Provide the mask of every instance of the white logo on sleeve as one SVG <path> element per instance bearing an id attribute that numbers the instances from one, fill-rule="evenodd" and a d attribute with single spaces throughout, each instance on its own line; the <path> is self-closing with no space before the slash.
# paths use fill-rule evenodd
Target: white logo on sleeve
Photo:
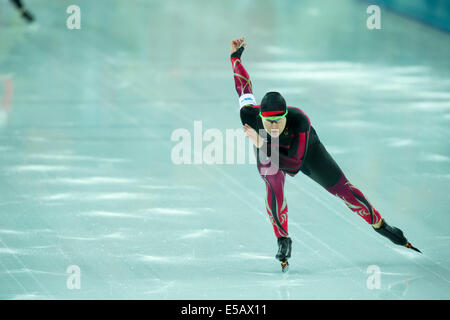
<path id="1" fill-rule="evenodd" d="M 247 105 L 257 105 L 256 101 L 253 95 L 254 94 L 245 94 L 241 96 L 240 96 L 239 100 L 240 106 L 241 108 Z"/>

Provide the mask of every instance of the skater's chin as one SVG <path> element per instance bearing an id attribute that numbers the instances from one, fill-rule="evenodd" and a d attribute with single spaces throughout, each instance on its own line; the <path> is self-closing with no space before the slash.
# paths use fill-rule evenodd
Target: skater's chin
<path id="1" fill-rule="evenodd" d="M 279 136 L 280 135 L 280 131 L 277 129 L 273 130 L 271 130 L 269 134 L 273 137 L 275 137 L 275 138 Z"/>

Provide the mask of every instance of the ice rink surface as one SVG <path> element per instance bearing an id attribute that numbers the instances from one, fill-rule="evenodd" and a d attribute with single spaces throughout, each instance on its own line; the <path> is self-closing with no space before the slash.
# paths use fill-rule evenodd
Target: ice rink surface
<path id="1" fill-rule="evenodd" d="M 369 30 L 366 25 L 368 3 L 357 1 L 247 1 L 122 1 L 116 0 L 76 1 L 81 10 L 81 30 L 68 30 L 66 8 L 75 1 L 26 1 L 38 22 L 27 27 L 7 1 L 0 1 L 0 299 L 450 299 L 450 220 L 449 215 L 450 149 L 450 35 L 385 10 L 381 14 L 382 30 Z M 279 90 L 290 105 L 299 107 L 308 115 L 319 136 L 351 182 L 363 192 L 388 223 L 401 228 L 411 242 L 423 251 L 423 255 L 390 243 L 338 200 L 301 173 L 287 178 L 285 187 L 289 213 L 289 232 L 294 242 L 289 274 L 282 274 L 275 256 L 277 243 L 265 209 L 265 185 L 253 164 L 173 164 L 171 153 L 177 142 L 170 140 L 174 130 L 185 129 L 194 135 L 194 121 L 201 121 L 202 129 L 234 130 L 241 128 L 229 54 L 230 40 L 244 35 L 248 44 L 242 60 L 251 77 L 258 102 L 266 91 Z M 80 268 L 80 289 L 70 289 L 71 265 Z M 377 274 L 380 286 L 368 286 Z"/>

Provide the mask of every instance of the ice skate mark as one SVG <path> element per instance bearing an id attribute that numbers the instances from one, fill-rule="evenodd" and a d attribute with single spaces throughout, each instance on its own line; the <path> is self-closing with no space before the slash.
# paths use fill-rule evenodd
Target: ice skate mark
<path id="1" fill-rule="evenodd" d="M 139 181 L 132 179 L 121 178 L 107 177 L 87 177 L 85 178 L 64 178 L 50 179 L 40 180 L 41 182 L 46 183 L 58 184 L 77 185 L 82 185 L 111 184 L 133 184 Z"/>
<path id="2" fill-rule="evenodd" d="M 9 171 L 30 172 L 48 172 L 65 171 L 70 169 L 70 167 L 66 166 L 61 166 L 55 165 L 57 166 L 51 165 L 21 165 L 17 166 L 13 166 L 9 167 Z"/>
<path id="3" fill-rule="evenodd" d="M 435 154 L 431 153 L 432 154 L 428 154 L 422 157 L 424 159 L 422 160 L 437 162 L 450 162 L 450 157 L 443 155 L 439 154 Z"/>
<path id="4" fill-rule="evenodd" d="M 79 215 L 81 215 L 86 216 L 101 217 L 122 218 L 142 218 L 142 217 L 135 215 L 131 214 L 114 212 L 100 211 L 90 211 L 88 212 L 84 212 Z"/>
<path id="5" fill-rule="evenodd" d="M 423 258 L 419 256 L 416 251 L 410 250 L 402 250 L 401 251 L 402 247 L 400 247 L 394 246 L 396 247 L 392 247 L 391 249 L 404 256 L 412 260 L 420 259 Z M 450 282 L 447 278 L 446 281 L 446 282 L 450 283 Z"/>
<path id="6" fill-rule="evenodd" d="M 187 185 L 172 186 L 166 185 L 140 185 L 139 187 L 144 189 L 157 190 L 177 189 L 196 190 L 200 189 L 199 188 L 195 186 Z"/>
<path id="7" fill-rule="evenodd" d="M 335 121 L 331 123 L 334 127 L 343 128 L 355 128 L 374 129 L 379 129 L 387 127 L 376 123 L 360 120 L 350 120 L 348 121 Z"/>
<path id="8" fill-rule="evenodd" d="M 34 159 L 53 160 L 58 160 L 65 161 L 63 160 L 78 161 L 88 161 L 112 163 L 123 163 L 131 161 L 127 159 L 117 158 L 106 158 L 90 156 L 86 156 L 71 154 L 50 154 L 52 153 L 43 154 L 37 153 L 39 154 L 33 154 L 29 155 L 29 157 Z"/>
<path id="9" fill-rule="evenodd" d="M 151 286 L 157 289 L 155 289 L 144 292 L 144 294 L 158 294 L 165 293 L 169 291 L 169 289 L 174 288 L 176 284 L 175 281 L 163 282 L 160 280 L 159 280 L 158 285 Z M 159 296 L 158 298 L 160 298 Z"/>
<path id="10" fill-rule="evenodd" d="M 408 104 L 408 107 L 415 110 L 418 110 L 426 112 L 433 112 L 446 111 L 450 109 L 450 102 L 445 101 L 439 102 L 433 101 L 431 102 L 416 102 Z"/>
<path id="11" fill-rule="evenodd" d="M 150 195 L 144 194 L 135 193 L 119 192 L 113 193 L 58 193 L 40 197 L 42 201 L 72 200 L 79 201 L 91 201 L 114 200 L 118 201 L 125 200 L 133 200 L 148 199 Z"/>
<path id="12" fill-rule="evenodd" d="M 10 252 L 11 256 L 22 266 L 24 270 L 29 270 L 23 262 L 14 251 L 14 249 L 10 249 L 2 239 L 0 237 L 0 243 L 3 247 L 3 249 L 10 250 L 14 252 Z M 27 271 L 26 274 L 32 278 L 37 285 L 38 285 L 41 290 L 51 298 L 51 295 L 43 284 L 39 281 L 37 279 L 31 272 Z M 27 290 L 17 278 L 12 275 L 12 274 L 8 273 L 13 279 L 22 289 L 27 295 L 30 294 Z M 1 261 L 1 258 L 0 260 L 0 264 L 5 270 L 9 270 L 5 266 Z"/>
<path id="13" fill-rule="evenodd" d="M 10 229 L 0 229 L 0 234 L 13 235 L 24 235 L 28 233 L 28 232 L 19 231 Z"/>
<path id="14" fill-rule="evenodd" d="M 224 233 L 224 231 L 220 230 L 204 229 L 202 230 L 200 230 L 192 232 L 180 237 L 180 239 L 191 239 L 202 238 L 210 236 L 217 235 Z"/>
<path id="15" fill-rule="evenodd" d="M 90 196 L 88 196 L 88 199 L 93 201 L 100 200 L 127 200 L 148 199 L 149 197 L 148 195 L 144 194 L 135 193 L 123 192 L 115 192 L 113 193 L 101 193 L 96 195 Z"/>
<path id="16" fill-rule="evenodd" d="M 247 252 L 243 252 L 236 255 L 230 255 L 229 257 L 235 258 L 241 260 L 241 259 L 256 260 L 273 260 L 273 258 L 272 256 L 268 256 L 255 253 Z"/>
<path id="17" fill-rule="evenodd" d="M 424 276 L 420 276 L 416 277 L 404 280 L 397 281 L 388 285 L 388 290 L 398 291 L 403 296 L 405 296 L 408 290 L 411 283 L 412 282 L 424 278 Z"/>
<path id="18" fill-rule="evenodd" d="M 146 263 L 164 263 L 179 264 L 184 265 L 190 263 L 195 263 L 198 261 L 197 260 L 194 256 L 190 255 L 180 256 L 159 256 L 151 255 L 137 254 L 136 256 L 139 261 Z"/>
<path id="19" fill-rule="evenodd" d="M 140 256 L 139 260 L 143 262 L 147 262 L 154 263 L 152 262 L 161 263 L 165 263 L 170 261 L 170 258 L 168 257 L 157 256 L 147 255 L 140 255 Z"/>
<path id="20" fill-rule="evenodd" d="M 95 241 L 101 239 L 98 237 L 89 237 L 71 236 L 58 236 L 59 239 L 68 240 L 86 241 Z"/>
<path id="21" fill-rule="evenodd" d="M 72 199 L 74 198 L 72 194 L 66 193 L 58 193 L 60 194 L 55 194 L 47 196 L 43 196 L 41 199 L 41 200 L 46 201 L 65 200 Z"/>
<path id="22" fill-rule="evenodd" d="M 8 270 L 0 273 L 4 274 L 8 273 L 9 274 L 21 274 L 25 273 L 42 274 L 55 275 L 62 276 L 66 276 L 66 273 L 62 273 L 45 271 L 33 269 L 25 268 L 19 268 L 21 269 Z"/>
<path id="23" fill-rule="evenodd" d="M 409 139 L 399 138 L 392 137 L 385 140 L 390 147 L 404 147 L 416 145 L 416 144 L 413 140 Z"/>
<path id="24" fill-rule="evenodd" d="M 33 293 L 26 293 L 28 294 L 23 294 L 15 295 L 10 299 L 13 300 L 38 300 L 43 299 L 41 300 L 50 299 L 52 298 L 50 296 L 46 296 Z"/>
<path id="25" fill-rule="evenodd" d="M 87 241 L 97 241 L 105 239 L 126 239 L 125 235 L 121 232 L 118 232 L 114 233 L 108 234 L 97 236 L 98 237 L 80 236 L 58 236 L 59 239 L 68 240 Z"/>
<path id="26" fill-rule="evenodd" d="M 126 239 L 126 236 L 121 232 L 114 232 L 116 233 L 107 234 L 102 236 L 101 238 L 106 239 Z"/>
<path id="27" fill-rule="evenodd" d="M 27 253 L 22 250 L 15 249 L 9 248 L 0 248 L 0 255 L 27 255 L 25 254 Z"/>
<path id="28" fill-rule="evenodd" d="M 193 210 L 174 208 L 152 208 L 150 209 L 146 209 L 145 212 L 150 213 L 166 215 L 191 215 L 195 213 L 191 211 Z"/>

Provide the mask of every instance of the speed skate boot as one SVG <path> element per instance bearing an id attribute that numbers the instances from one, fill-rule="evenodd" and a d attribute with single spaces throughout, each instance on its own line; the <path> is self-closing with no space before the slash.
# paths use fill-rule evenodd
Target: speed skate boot
<path id="1" fill-rule="evenodd" d="M 281 237 L 277 239 L 278 245 L 278 251 L 276 255 L 276 259 L 280 260 L 281 262 L 282 271 L 285 272 L 288 270 L 289 265 L 287 260 L 291 257 L 292 243 L 292 242 L 291 238 L 287 237 Z"/>
<path id="2" fill-rule="evenodd" d="M 24 9 L 21 10 L 21 15 L 24 20 L 29 23 L 32 23 L 34 21 L 34 17 L 28 10 Z"/>
<path id="3" fill-rule="evenodd" d="M 389 239 L 395 244 L 407 247 L 421 253 L 422 252 L 418 249 L 412 246 L 410 242 L 409 243 L 402 231 L 398 228 L 388 225 L 384 219 L 382 219 L 382 224 L 380 228 L 375 228 L 374 226 L 374 230 L 385 237 Z"/>

